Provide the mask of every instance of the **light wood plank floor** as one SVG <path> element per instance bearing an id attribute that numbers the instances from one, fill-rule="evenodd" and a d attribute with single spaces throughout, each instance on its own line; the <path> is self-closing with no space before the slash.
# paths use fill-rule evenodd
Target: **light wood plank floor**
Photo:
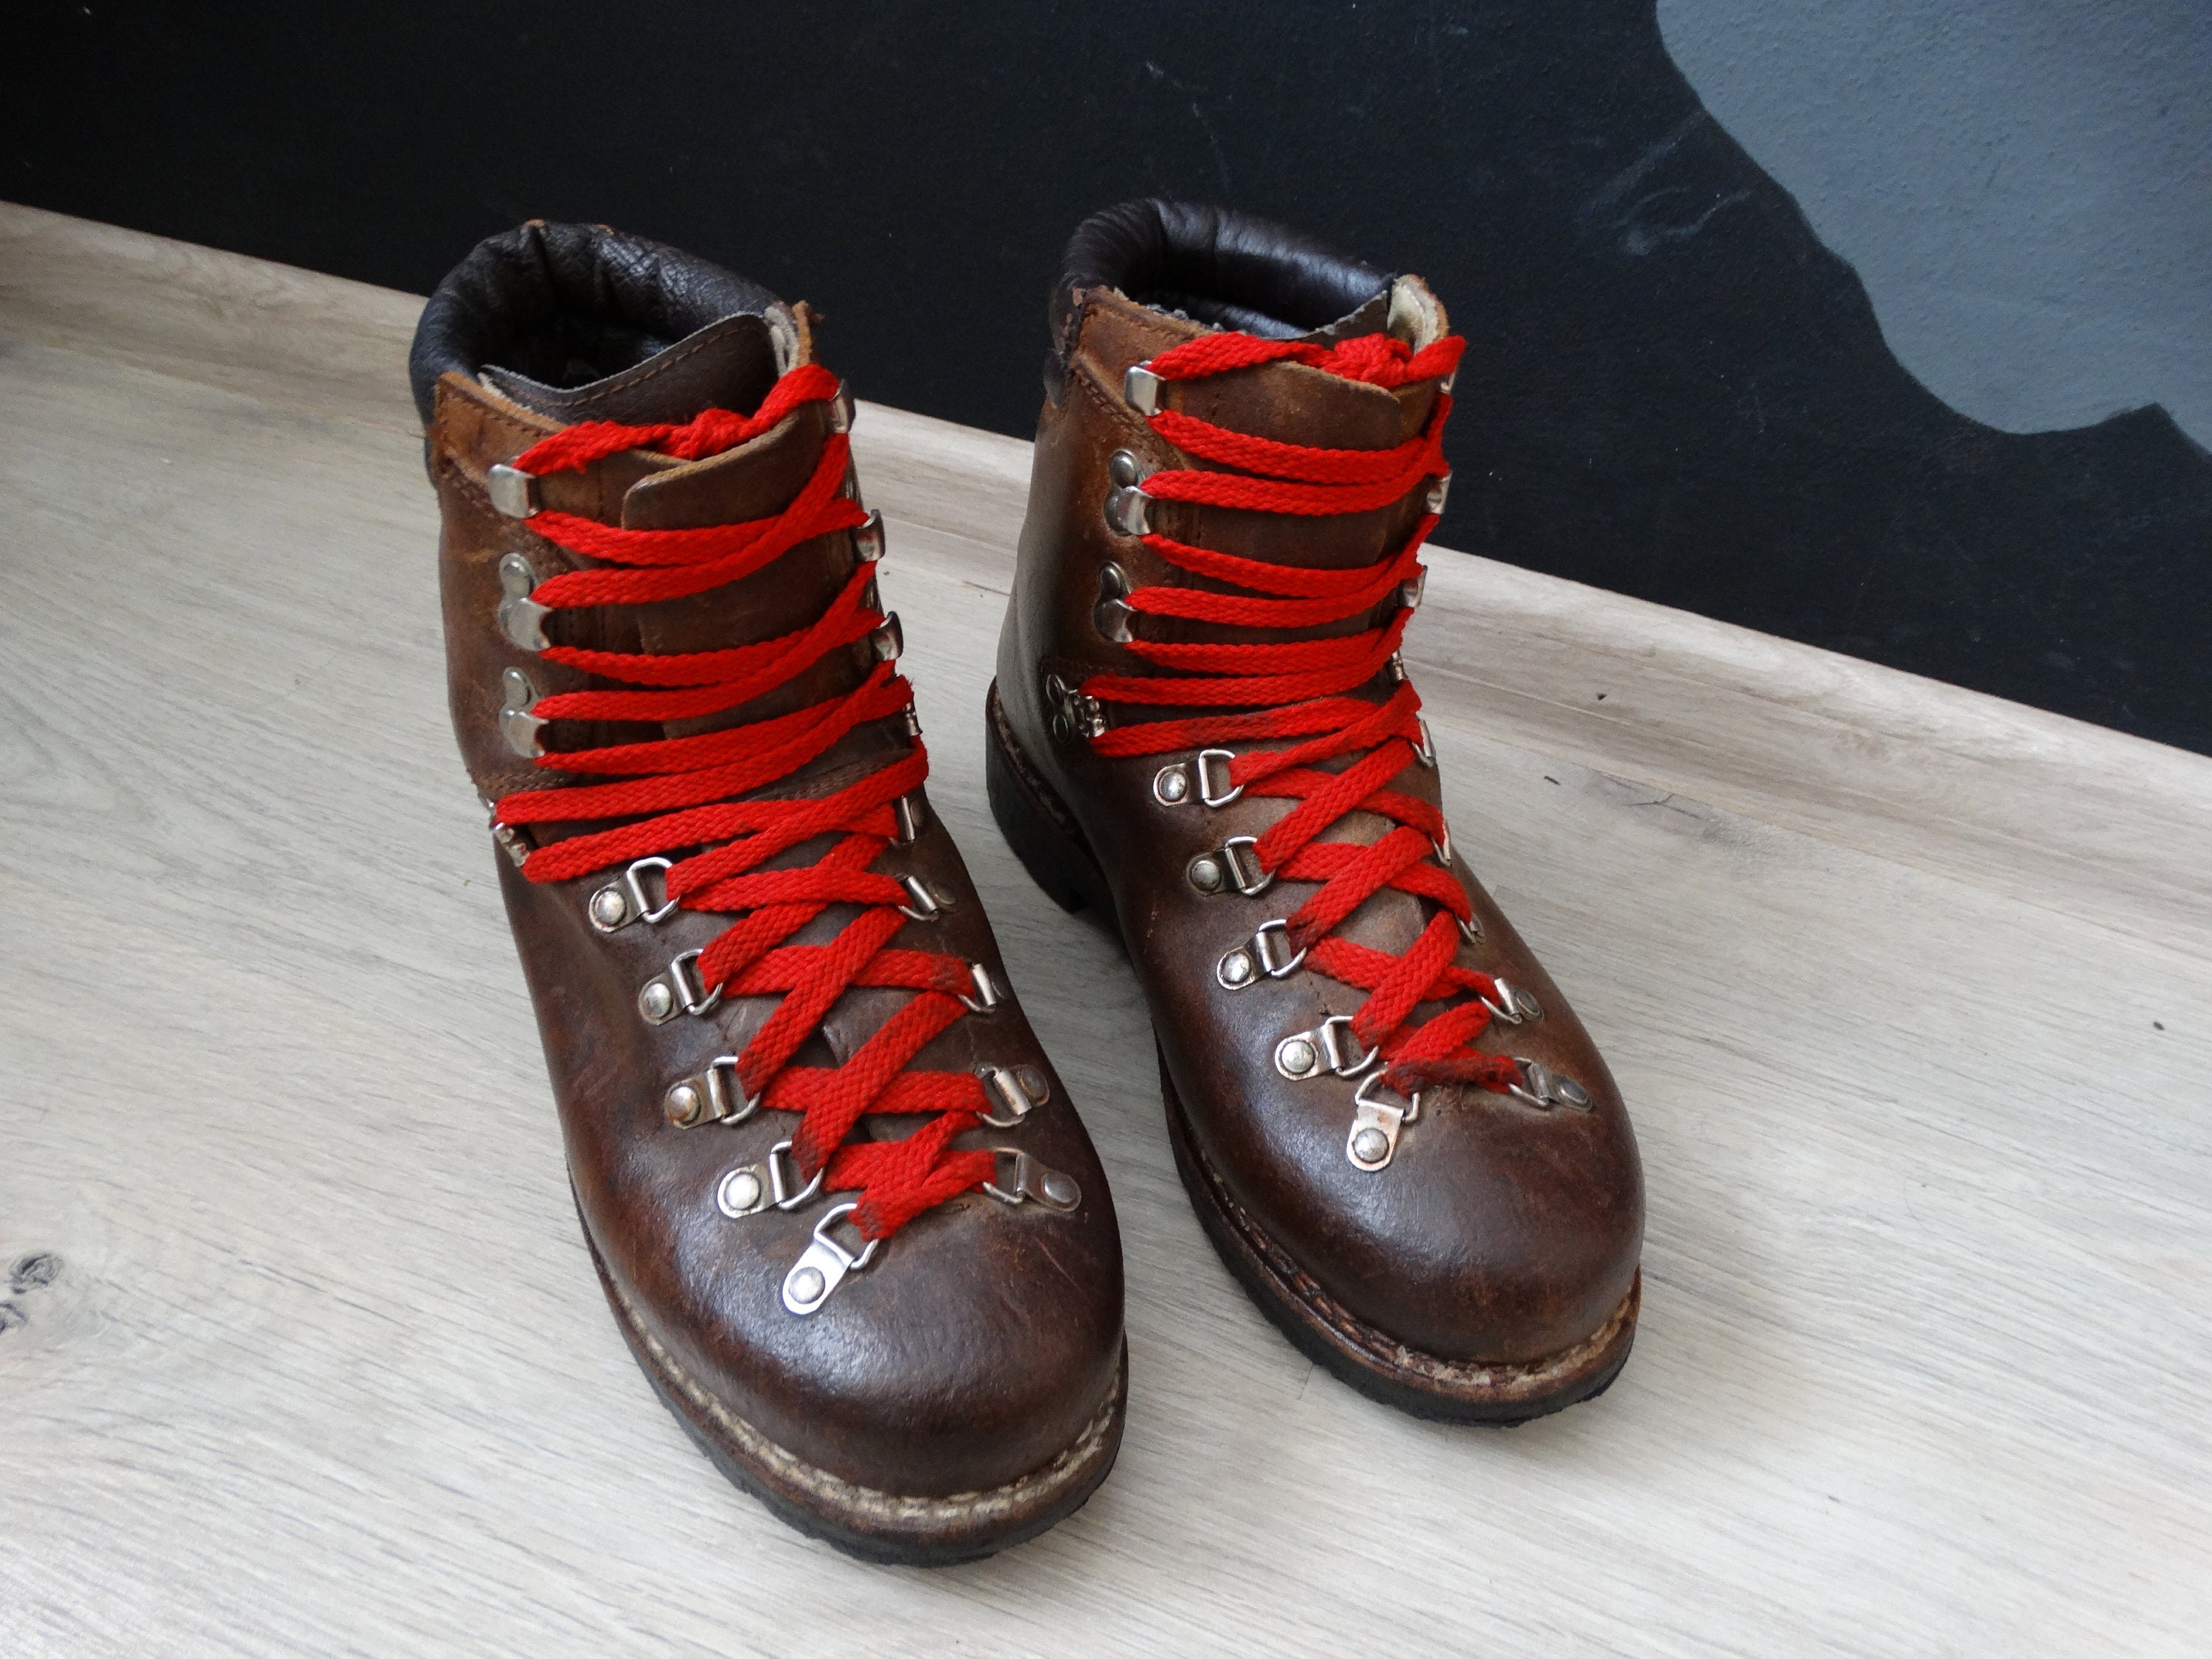
<path id="1" fill-rule="evenodd" d="M 612 1328 L 576 1234 L 532 1018 L 492 884 L 493 853 L 445 725 L 430 496 L 402 374 L 413 299 L 20 209 L 0 209 L 0 1651 L 10 1656 L 1131 1653 L 2203 1654 L 2212 1604 L 2212 762 L 1483 561 L 1440 554 L 1409 647 L 1442 748 L 1455 837 L 1585 1013 L 1632 1103 L 1651 1193 L 1643 1333 L 1624 1378 L 1601 1402 L 1507 1433 L 1423 1425 L 1361 1399 L 1296 1356 L 1206 1249 L 1170 1167 L 1143 1011 L 1123 963 L 1026 883 L 982 804 L 980 710 L 1026 480 L 1026 445 L 864 405 L 862 482 L 893 522 L 884 590 L 903 613 L 945 812 L 991 906 L 1018 987 L 1100 1142 L 1126 1227 L 1133 1397 L 1121 1467 L 1071 1523 L 994 1561 L 939 1573 L 865 1568 L 788 1533 L 715 1476 L 653 1400 Z"/>

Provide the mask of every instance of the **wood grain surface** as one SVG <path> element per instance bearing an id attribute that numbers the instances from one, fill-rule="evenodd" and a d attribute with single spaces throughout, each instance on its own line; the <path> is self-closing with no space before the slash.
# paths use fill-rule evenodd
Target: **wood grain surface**
<path id="1" fill-rule="evenodd" d="M 533 1024 L 493 884 L 493 851 L 446 728 L 431 498 L 402 370 L 416 300 L 13 207 L 0 210 L 0 1652 L 9 1656 L 1221 1653 L 2202 1654 L 2212 1607 L 2212 761 L 1482 561 L 1440 552 L 1408 647 L 1440 744 L 1455 836 L 1605 1044 L 1640 1129 L 1651 1196 L 1643 1331 L 1625 1376 L 1601 1402 L 1508 1432 L 1422 1425 L 1361 1399 L 1299 1358 L 1245 1300 L 1205 1244 L 1170 1166 L 1142 1003 L 1113 948 L 1028 884 L 983 805 L 980 713 L 1026 482 L 1027 445 L 864 404 L 855 434 L 866 494 L 892 521 L 884 590 L 902 614 L 943 813 L 969 860 L 1023 998 L 1101 1146 L 1126 1229 L 1133 1400 L 1120 1468 L 1073 1522 L 996 1560 L 941 1572 L 866 1568 L 795 1536 L 719 1479 L 653 1400 L 611 1323 L 577 1234 Z"/>

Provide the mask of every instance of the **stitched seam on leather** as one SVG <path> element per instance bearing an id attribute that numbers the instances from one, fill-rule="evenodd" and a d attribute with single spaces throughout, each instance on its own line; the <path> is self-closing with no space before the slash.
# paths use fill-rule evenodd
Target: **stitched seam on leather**
<path id="1" fill-rule="evenodd" d="M 1633 1285 L 1613 1313 L 1591 1335 L 1558 1353 L 1529 1363 L 1454 1361 L 1402 1345 L 1358 1318 L 1333 1298 L 1250 1218 L 1228 1194 L 1188 1128 L 1186 1115 L 1183 1136 L 1191 1158 L 1223 1216 L 1269 1274 L 1333 1334 L 1375 1363 L 1442 1382 L 1486 1388 L 1508 1395 L 1533 1393 L 1574 1374 L 1613 1342 L 1638 1301 L 1638 1288 Z"/>
<path id="2" fill-rule="evenodd" d="M 1115 1419 L 1123 1391 L 1118 1384 L 1094 1419 L 1071 1445 L 1043 1468 L 996 1488 L 939 1498 L 902 1496 L 858 1485 L 799 1458 L 734 1413 L 686 1372 L 666 1347 L 646 1328 L 635 1307 L 609 1273 L 601 1276 L 629 1329 L 650 1354 L 667 1380 L 735 1441 L 744 1454 L 786 1483 L 846 1513 L 872 1520 L 927 1524 L 994 1520 L 1046 1499 L 1078 1480 L 1096 1460 Z"/>
<path id="3" fill-rule="evenodd" d="M 602 402 L 610 398 L 645 385 L 653 379 L 672 370 L 690 357 L 720 343 L 727 336 L 718 336 L 714 338 L 700 342 L 632 380 L 624 380 L 618 385 L 574 400 L 571 407 L 580 408 Z"/>
<path id="4" fill-rule="evenodd" d="M 456 396 L 450 399 L 465 410 L 476 424 L 473 434 L 454 432 L 453 421 L 445 418 L 445 400 L 441 400 L 432 423 L 433 453 L 450 457 L 461 476 L 480 491 L 486 488 L 483 479 L 469 477 L 468 465 L 474 450 L 507 447 L 506 441 L 517 441 L 516 454 L 544 435 L 530 426 L 494 407 Z M 493 428 L 499 428 L 501 441 L 495 445 Z"/>
<path id="5" fill-rule="evenodd" d="M 1153 436 L 1150 428 L 1133 418 L 1133 413 L 1114 395 L 1087 357 L 1079 356 L 1073 364 L 1074 374 L 1079 388 L 1087 393 L 1108 418 L 1120 422 L 1131 432 L 1141 432 L 1148 438 Z"/>

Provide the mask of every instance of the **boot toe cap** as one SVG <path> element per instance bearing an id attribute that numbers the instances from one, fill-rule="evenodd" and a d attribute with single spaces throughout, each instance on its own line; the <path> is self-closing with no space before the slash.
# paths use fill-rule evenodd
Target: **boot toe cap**
<path id="1" fill-rule="evenodd" d="M 1349 1089 L 1340 1116 L 1308 1096 L 1267 1112 L 1268 1132 L 1223 1158 L 1225 1190 L 1365 1338 L 1379 1338 L 1442 1360 L 1526 1365 L 1553 1359 L 1602 1331 L 1623 1307 L 1635 1284 L 1643 1232 L 1643 1188 L 1634 1138 L 1608 1079 L 1589 1112 L 1541 1111 L 1511 1097 L 1475 1091 L 1426 1103 L 1420 1118 L 1405 1127 L 1388 1165 L 1363 1170 L 1348 1158 Z"/>
<path id="2" fill-rule="evenodd" d="M 646 1314 L 696 1389 L 794 1458 L 855 1487 L 897 1496 L 934 1497 L 992 1492 L 1036 1473 L 1095 1433 L 1119 1396 L 1122 1347 L 1121 1266 L 1116 1233 L 1101 1184 L 1073 1216 L 964 1194 L 910 1223 L 883 1244 L 865 1270 L 848 1273 L 813 1313 L 796 1316 L 783 1304 L 784 1278 L 804 1249 L 812 1212 L 757 1221 L 777 1235 L 775 1249 L 763 1232 L 746 1260 L 685 1277 L 707 1291 L 702 1305 L 671 1284 Z"/>

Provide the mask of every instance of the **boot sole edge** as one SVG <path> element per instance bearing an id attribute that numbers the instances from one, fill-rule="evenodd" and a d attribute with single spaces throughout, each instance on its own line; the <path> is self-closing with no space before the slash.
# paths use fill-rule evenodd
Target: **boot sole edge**
<path id="1" fill-rule="evenodd" d="M 1108 1401 L 1080 1436 L 1044 1468 L 998 1488 L 945 1498 L 908 1498 L 859 1486 L 781 1448 L 687 1374 L 647 1330 L 606 1267 L 579 1205 L 579 1222 L 599 1279 L 629 1352 L 662 1403 L 721 1474 L 797 1531 L 871 1564 L 935 1567 L 981 1559 L 1039 1535 L 1080 1509 L 1104 1480 L 1117 1458 L 1126 1420 L 1127 1358 L 1125 1338 Z"/>

